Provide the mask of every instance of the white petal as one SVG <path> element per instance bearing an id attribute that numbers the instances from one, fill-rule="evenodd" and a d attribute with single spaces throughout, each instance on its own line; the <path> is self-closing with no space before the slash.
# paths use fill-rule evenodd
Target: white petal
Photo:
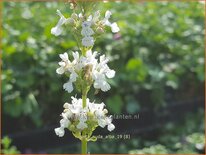
<path id="1" fill-rule="evenodd" d="M 108 125 L 107 129 L 110 131 L 111 131 L 115 129 L 114 123 L 113 125 L 112 123 Z"/>
<path id="2" fill-rule="evenodd" d="M 64 136 L 65 132 L 63 128 L 61 127 L 57 128 L 55 128 L 55 132 L 57 136 L 62 137 Z"/>
<path id="3" fill-rule="evenodd" d="M 51 34 L 56 35 L 54 36 L 59 36 L 62 32 L 62 28 L 57 26 L 53 27 L 51 30 Z"/>
<path id="4" fill-rule="evenodd" d="M 91 26 L 92 22 L 90 21 L 84 21 L 82 24 L 83 29 L 84 28 L 87 28 Z"/>
<path id="5" fill-rule="evenodd" d="M 62 61 L 58 63 L 60 66 L 65 67 L 66 65 L 66 63 Z"/>
<path id="6" fill-rule="evenodd" d="M 113 33 L 116 33 L 120 31 L 120 30 L 116 22 L 114 24 L 113 22 L 110 26 Z"/>
<path id="7" fill-rule="evenodd" d="M 101 90 L 105 92 L 109 90 L 110 90 L 111 87 L 110 86 L 105 80 L 101 85 Z"/>
<path id="8" fill-rule="evenodd" d="M 91 14 L 87 19 L 87 21 L 92 21 L 93 18 Z"/>
<path id="9" fill-rule="evenodd" d="M 70 122 L 68 119 L 64 118 L 60 120 L 60 126 L 63 128 L 67 128 L 69 126 Z"/>
<path id="10" fill-rule="evenodd" d="M 79 60 L 79 53 L 78 52 L 74 52 L 72 53 L 74 60 L 77 60 L 75 61 Z"/>
<path id="11" fill-rule="evenodd" d="M 94 31 L 89 27 L 85 27 L 87 28 L 83 28 L 81 32 L 81 35 L 88 37 L 94 34 Z"/>
<path id="12" fill-rule="evenodd" d="M 78 74 L 77 73 L 73 71 L 70 75 L 70 82 L 75 82 L 77 77 L 78 77 Z"/>
<path id="13" fill-rule="evenodd" d="M 66 109 L 70 108 L 69 107 L 69 103 L 66 103 L 62 106 Z"/>
<path id="14" fill-rule="evenodd" d="M 94 44 L 94 38 L 92 37 L 84 37 L 82 40 L 82 44 L 87 47 L 93 46 Z"/>
<path id="15" fill-rule="evenodd" d="M 68 81 L 70 82 L 65 83 L 63 86 L 64 89 L 70 93 L 73 91 L 73 86 L 72 82 Z"/>
<path id="16" fill-rule="evenodd" d="M 63 67 L 60 67 L 56 69 L 56 73 L 59 74 L 63 74 L 65 71 Z"/>
<path id="17" fill-rule="evenodd" d="M 104 119 L 100 119 L 99 121 L 98 119 L 98 125 L 103 128 L 107 125 L 105 120 Z"/>
<path id="18" fill-rule="evenodd" d="M 95 89 L 100 89 L 100 87 L 99 82 L 96 82 L 95 80 L 94 84 L 93 84 Z"/>
<path id="19" fill-rule="evenodd" d="M 108 9 L 105 14 L 105 18 L 108 19 L 109 19 L 112 14 Z"/>
<path id="20" fill-rule="evenodd" d="M 106 76 L 109 78 L 113 78 L 115 75 L 115 71 L 113 70 L 109 70 L 106 72 Z"/>
<path id="21" fill-rule="evenodd" d="M 68 61 L 68 54 L 66 52 L 62 54 L 59 54 L 60 58 L 64 61 L 66 61 L 64 62 Z"/>

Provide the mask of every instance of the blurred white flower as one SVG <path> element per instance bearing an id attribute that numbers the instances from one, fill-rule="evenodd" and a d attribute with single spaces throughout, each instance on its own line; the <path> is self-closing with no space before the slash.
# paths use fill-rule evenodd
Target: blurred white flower
<path id="1" fill-rule="evenodd" d="M 55 132 L 57 136 L 62 137 L 63 137 L 65 133 L 64 128 L 60 127 L 59 128 L 55 128 Z"/>
<path id="2" fill-rule="evenodd" d="M 58 9 L 57 11 L 57 15 L 61 16 L 60 17 L 60 18 L 56 26 L 51 29 L 51 34 L 56 35 L 54 36 L 59 36 L 62 32 L 62 25 L 66 23 L 67 21 L 67 20 Z"/>
<path id="3" fill-rule="evenodd" d="M 92 37 L 84 37 L 82 40 L 82 44 L 87 47 L 93 46 L 94 44 L 94 38 Z"/>
<path id="4" fill-rule="evenodd" d="M 116 33 L 120 31 L 120 30 L 116 22 L 115 22 L 110 25 L 110 26 L 113 33 Z"/>
<path id="5" fill-rule="evenodd" d="M 112 13 L 111 12 L 107 10 L 105 14 L 105 18 L 102 20 L 102 24 L 108 26 L 110 26 L 113 33 L 116 33 L 120 31 L 120 30 L 116 22 L 112 23 L 109 21 L 110 16 L 111 18 Z"/>
<path id="6" fill-rule="evenodd" d="M 23 18 L 28 19 L 32 18 L 33 16 L 32 12 L 29 10 L 30 9 L 26 7 L 23 11 L 21 15 L 22 15 Z"/>

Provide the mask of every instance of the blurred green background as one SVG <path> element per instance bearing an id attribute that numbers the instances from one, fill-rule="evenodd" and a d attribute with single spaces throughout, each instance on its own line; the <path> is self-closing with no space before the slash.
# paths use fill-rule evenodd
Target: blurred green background
<path id="1" fill-rule="evenodd" d="M 204 17 L 204 4 L 199 2 L 109 2 L 98 4 L 103 17 L 106 10 L 112 10 L 112 20 L 117 22 L 121 30 L 119 34 L 106 33 L 97 41 L 94 50 L 104 53 L 112 59 L 108 66 L 116 71 L 116 77 L 109 81 L 113 89 L 105 93 L 99 92 L 95 97 L 93 89 L 88 97 L 105 102 L 110 114 L 140 114 L 140 120 L 136 120 L 129 128 L 135 130 L 131 132 L 121 121 L 117 121 L 115 134 L 131 134 L 130 139 L 120 139 L 100 140 L 96 143 L 89 143 L 89 153 L 154 153 L 204 153 L 204 84 L 205 80 L 204 65 Z M 30 149 L 23 141 L 22 134 L 27 132 L 31 137 L 33 132 L 51 127 L 50 134 L 55 137 L 53 127 L 58 126 L 59 116 L 62 111 L 62 104 L 70 101 L 70 97 L 76 93 L 69 94 L 61 88 L 66 79 L 55 73 L 59 59 L 58 54 L 68 52 L 70 56 L 72 51 L 78 50 L 76 43 L 67 29 L 58 38 L 50 34 L 50 30 L 57 22 L 59 18 L 56 14 L 57 8 L 68 18 L 71 13 L 68 3 L 60 2 L 3 2 L 2 37 L 2 117 L 2 136 L 9 135 L 13 142 L 22 153 L 39 153 L 43 152 L 50 153 L 80 153 L 77 140 L 74 146 L 69 144 L 46 147 L 39 149 L 34 148 L 39 145 L 44 147 L 45 143 L 31 141 L 36 146 Z M 151 129 L 148 133 L 148 127 L 143 128 L 141 132 L 135 133 L 144 124 L 137 124 L 147 116 L 147 122 L 152 121 L 154 117 L 161 116 L 164 123 L 158 122 L 162 127 L 155 127 L 156 123 L 150 125 Z M 177 115 L 168 111 L 159 112 L 162 109 L 167 109 L 175 104 L 175 110 L 181 109 L 181 117 L 177 116 L 174 120 L 168 119 L 164 115 Z M 10 144 L 7 140 L 3 140 L 3 146 Z M 61 139 L 57 138 L 52 140 L 59 144 Z M 191 106 L 191 101 L 193 106 L 190 110 L 184 110 Z M 139 113 L 150 111 L 149 115 Z"/>

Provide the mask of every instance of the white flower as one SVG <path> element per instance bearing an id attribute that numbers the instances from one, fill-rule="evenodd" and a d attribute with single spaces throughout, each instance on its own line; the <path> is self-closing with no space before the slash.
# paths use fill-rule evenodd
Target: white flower
<path id="1" fill-rule="evenodd" d="M 94 34 L 94 31 L 89 27 L 84 27 L 86 28 L 82 28 L 81 35 L 86 36 L 84 37 L 88 37 Z"/>
<path id="2" fill-rule="evenodd" d="M 115 71 L 110 69 L 107 64 L 109 60 L 104 56 L 106 55 L 102 55 L 101 57 L 100 55 L 100 62 L 95 65 L 94 66 L 92 73 L 92 77 L 94 81 L 94 88 L 99 89 L 100 89 L 105 92 L 106 91 L 107 91 L 111 88 L 109 84 L 106 81 L 106 77 L 109 78 L 113 78 L 115 75 Z"/>
<path id="3" fill-rule="evenodd" d="M 106 124 L 108 125 L 107 128 L 110 132 L 111 131 L 115 129 L 115 128 L 114 124 L 111 123 L 112 121 L 111 115 L 110 117 L 107 117 L 106 120 Z"/>
<path id="4" fill-rule="evenodd" d="M 94 44 L 94 38 L 92 37 L 84 37 L 82 40 L 82 44 L 87 47 L 93 46 Z"/>
<path id="5" fill-rule="evenodd" d="M 64 128 L 60 127 L 59 128 L 55 128 L 55 132 L 57 136 L 62 137 L 63 137 L 65 133 Z"/>
<path id="6" fill-rule="evenodd" d="M 70 73 L 70 78 L 68 82 L 66 83 L 64 83 L 63 88 L 70 93 L 73 91 L 73 82 L 75 82 L 78 76 L 78 74 L 73 70 L 69 68 L 68 70 L 69 70 L 71 74 Z"/>
<path id="7" fill-rule="evenodd" d="M 68 58 L 68 54 L 65 52 L 66 53 L 62 54 L 59 55 L 62 60 L 63 61 L 59 62 L 60 67 L 56 69 L 57 74 L 62 74 L 66 72 L 69 72 L 70 73 L 70 77 L 69 81 L 64 84 L 63 87 L 65 90 L 69 92 L 69 93 L 73 91 L 73 82 L 75 82 L 78 76 L 79 75 L 75 72 L 78 72 L 82 67 L 81 63 L 79 62 L 80 60 L 79 54 L 78 52 L 74 52 L 72 53 L 73 55 L 74 60 L 71 62 Z"/>
<path id="8" fill-rule="evenodd" d="M 67 72 L 68 67 L 71 66 L 71 63 L 68 58 L 68 54 L 65 52 L 66 53 L 62 54 L 59 55 L 62 60 L 63 61 L 59 62 L 60 67 L 56 70 L 56 73 L 59 74 L 63 74 L 66 70 Z"/>
<path id="9" fill-rule="evenodd" d="M 94 23 L 98 22 L 100 15 L 100 11 L 99 10 L 95 12 L 94 15 L 95 16 L 90 15 L 87 20 L 88 21 L 92 23 L 92 24 L 96 24 Z"/>
<path id="10" fill-rule="evenodd" d="M 116 33 L 120 31 L 120 30 L 116 22 L 115 22 L 110 25 L 110 26 L 113 33 Z"/>
<path id="11" fill-rule="evenodd" d="M 54 36 L 59 36 L 62 32 L 62 25 L 66 23 L 67 21 L 67 20 L 58 9 L 57 11 L 57 15 L 61 16 L 60 17 L 60 18 L 56 26 L 51 29 L 51 34 L 56 35 Z"/>
<path id="12" fill-rule="evenodd" d="M 82 28 L 90 28 L 91 24 L 92 25 L 91 21 L 84 21 L 82 24 Z"/>
<path id="13" fill-rule="evenodd" d="M 82 24 L 82 28 L 81 35 L 83 35 L 85 37 L 89 37 L 94 34 L 94 32 L 90 26 L 91 26 L 92 22 L 90 21 L 84 21 Z"/>
<path id="14" fill-rule="evenodd" d="M 120 30 L 116 22 L 112 23 L 109 21 L 110 16 L 111 18 L 112 13 L 110 11 L 106 11 L 105 16 L 106 17 L 102 20 L 102 24 L 105 25 L 110 26 L 113 33 L 116 33 L 120 31 Z"/>
<path id="15" fill-rule="evenodd" d="M 94 88 L 99 89 L 100 89 L 105 92 L 109 90 L 110 90 L 111 87 L 110 86 L 105 80 L 105 78 L 99 78 L 97 75 L 97 79 L 96 77 L 94 84 Z"/>

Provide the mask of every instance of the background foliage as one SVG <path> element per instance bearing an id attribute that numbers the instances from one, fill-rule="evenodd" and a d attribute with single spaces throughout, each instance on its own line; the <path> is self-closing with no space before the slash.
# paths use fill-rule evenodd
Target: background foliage
<path id="1" fill-rule="evenodd" d="M 103 3 L 99 6 L 102 14 L 109 8 L 113 13 L 112 21 L 116 20 L 121 29 L 120 33 L 115 35 L 108 33 L 98 40 L 94 49 L 111 57 L 110 67 L 116 70 L 116 77 L 110 81 L 112 88 L 109 92 L 103 94 L 99 92 L 94 99 L 100 98 L 105 102 L 111 114 L 118 114 L 123 113 L 134 114 L 146 109 L 156 110 L 169 104 L 169 101 L 180 101 L 204 96 L 204 5 L 198 2 L 150 2 L 146 3 L 110 2 L 108 3 Z M 55 13 L 57 8 L 68 18 L 71 13 L 68 3 L 46 2 L 30 2 L 24 3 L 4 2 L 3 16 L 2 53 L 2 77 L 3 134 L 14 133 L 57 124 L 62 108 L 63 103 L 70 100 L 70 96 L 76 94 L 69 94 L 62 90 L 62 84 L 67 81 L 55 73 L 58 63 L 58 54 L 62 53 L 66 51 L 71 55 L 71 51 L 77 50 L 76 44 L 70 34 L 66 30 L 61 37 L 56 37 L 50 34 L 50 29 L 58 22 L 58 17 Z M 164 147 L 157 145 L 156 147 L 164 152 Z"/>

